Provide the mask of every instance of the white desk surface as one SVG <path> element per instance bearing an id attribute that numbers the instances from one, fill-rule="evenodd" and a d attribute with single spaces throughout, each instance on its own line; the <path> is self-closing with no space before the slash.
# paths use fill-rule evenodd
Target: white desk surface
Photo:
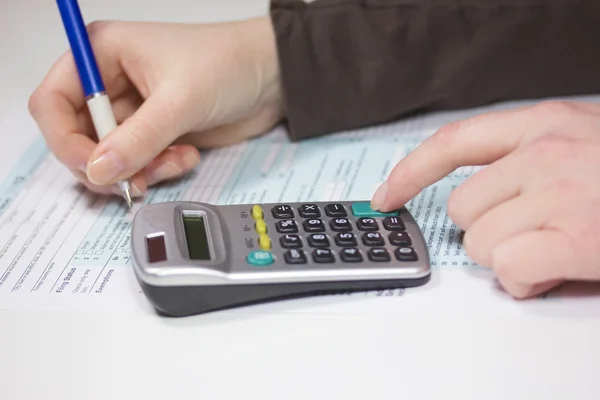
<path id="1" fill-rule="evenodd" d="M 600 399 L 600 321 L 537 315 L 522 315 L 481 318 L 423 315 L 397 319 L 379 316 L 295 315 L 273 313 L 240 315 L 226 312 L 179 320 L 168 320 L 150 316 L 74 313 L 9 312 L 0 311 L 0 400 L 85 399 L 229 399 L 250 398 L 273 399 L 368 399 L 379 397 L 389 399 Z M 14 100 L 26 98 L 67 45 L 54 1 L 28 0 L 2 0 L 0 8 L 0 115 L 8 111 Z M 162 0 L 80 0 L 86 19 L 126 19 L 200 21 L 232 19 L 261 14 L 267 10 L 267 0 Z M 0 138 L 8 146 L 11 137 Z"/>

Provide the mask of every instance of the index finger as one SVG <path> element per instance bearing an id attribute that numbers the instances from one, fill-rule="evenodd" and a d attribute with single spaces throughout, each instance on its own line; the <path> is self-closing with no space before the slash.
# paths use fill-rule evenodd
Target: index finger
<path id="1" fill-rule="evenodd" d="M 425 188 L 441 179 L 459 167 L 469 165 L 483 165 L 488 164 L 508 154 L 518 147 L 524 135 L 534 129 L 540 129 L 534 125 L 539 119 L 528 108 L 524 109 L 487 113 L 462 121 L 451 123 L 443 127 L 416 148 L 393 168 L 386 182 L 382 184 L 373 197 L 372 208 L 384 212 L 401 207 Z"/>

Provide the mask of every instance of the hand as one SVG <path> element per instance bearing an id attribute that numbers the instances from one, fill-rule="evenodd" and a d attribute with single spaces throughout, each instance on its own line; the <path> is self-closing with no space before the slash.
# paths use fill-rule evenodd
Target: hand
<path id="1" fill-rule="evenodd" d="M 492 268 L 504 289 L 517 299 L 536 296 L 568 280 L 600 280 L 600 104 L 546 102 L 536 106 L 515 110 L 488 114 L 445 126 L 396 165 L 387 181 L 373 197 L 373 207 L 385 211 L 401 206 L 427 186 L 442 178 L 460 166 L 473 165 L 487 165 L 451 193 L 448 204 L 448 215 L 465 232 L 464 243 L 467 254 L 478 263 Z"/>
<path id="2" fill-rule="evenodd" d="M 269 19 L 265 17 L 241 22 L 203 25 L 160 23 L 108 22 L 92 23 L 89 27 L 89 34 L 119 126 L 98 144 L 71 53 L 67 52 L 54 66 L 30 99 L 30 112 L 38 124 L 51 151 L 90 189 L 99 193 L 115 192 L 114 182 L 132 177 L 135 195 L 141 195 L 149 185 L 181 176 L 195 167 L 199 160 L 198 147 L 211 147 L 227 145 L 265 132 L 275 125 L 282 117 L 274 34 Z"/>

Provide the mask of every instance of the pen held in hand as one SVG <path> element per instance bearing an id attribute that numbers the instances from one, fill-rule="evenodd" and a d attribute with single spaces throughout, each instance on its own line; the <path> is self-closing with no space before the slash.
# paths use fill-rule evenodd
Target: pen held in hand
<path id="1" fill-rule="evenodd" d="M 118 126 L 116 121 L 110 100 L 106 93 L 104 85 L 97 64 L 77 0 L 56 0 L 73 55 L 86 100 L 99 141 Z M 132 207 L 131 190 L 129 181 L 120 181 L 119 186 L 123 196 L 129 208 Z"/>

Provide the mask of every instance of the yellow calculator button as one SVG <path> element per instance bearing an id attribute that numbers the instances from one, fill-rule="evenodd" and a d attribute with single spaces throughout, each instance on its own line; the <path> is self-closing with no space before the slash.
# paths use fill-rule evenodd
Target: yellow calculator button
<path id="1" fill-rule="evenodd" d="M 263 212 L 260 206 L 258 205 L 254 205 L 252 208 L 252 217 L 256 220 L 261 220 L 263 217 Z"/>
<path id="2" fill-rule="evenodd" d="M 266 234 L 267 232 L 267 226 L 264 220 L 260 219 L 258 221 L 257 219 L 255 226 L 256 232 L 260 235 Z"/>
<path id="3" fill-rule="evenodd" d="M 262 250 L 269 250 L 271 247 L 271 240 L 268 235 L 264 234 L 261 234 L 259 238 L 259 245 Z"/>

